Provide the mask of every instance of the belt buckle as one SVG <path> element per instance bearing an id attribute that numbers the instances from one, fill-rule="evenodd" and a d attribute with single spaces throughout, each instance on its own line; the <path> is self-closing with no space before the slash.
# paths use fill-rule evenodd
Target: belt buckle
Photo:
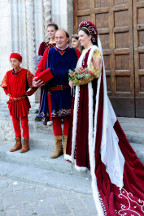
<path id="1" fill-rule="evenodd" d="M 63 90 L 63 85 L 59 85 L 61 86 L 61 90 Z"/>

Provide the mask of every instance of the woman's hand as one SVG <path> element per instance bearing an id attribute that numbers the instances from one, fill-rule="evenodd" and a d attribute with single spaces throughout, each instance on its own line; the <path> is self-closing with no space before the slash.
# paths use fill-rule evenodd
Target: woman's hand
<path id="1" fill-rule="evenodd" d="M 33 86 L 36 87 L 40 87 L 44 85 L 45 85 L 45 83 L 39 79 L 40 80 L 36 80 L 36 77 L 34 77 L 32 83 Z"/>
<path id="2" fill-rule="evenodd" d="M 72 88 L 73 88 L 73 84 L 75 84 L 70 80 L 69 82 L 69 86 Z"/>

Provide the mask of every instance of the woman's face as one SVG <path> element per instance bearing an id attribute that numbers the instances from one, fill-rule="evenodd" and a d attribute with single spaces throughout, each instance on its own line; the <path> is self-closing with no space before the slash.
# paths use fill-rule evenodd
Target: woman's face
<path id="1" fill-rule="evenodd" d="M 55 33 L 56 31 L 54 26 L 50 26 L 47 28 L 48 34 L 49 39 L 50 38 L 54 38 L 55 37 Z"/>
<path id="2" fill-rule="evenodd" d="M 82 46 L 87 47 L 87 46 L 91 41 L 91 35 L 88 36 L 83 30 L 80 30 L 78 34 L 79 36 L 79 41 L 81 45 Z"/>
<path id="3" fill-rule="evenodd" d="M 73 38 L 72 37 L 71 43 L 73 48 L 78 48 L 79 44 L 79 41 L 77 39 Z"/>

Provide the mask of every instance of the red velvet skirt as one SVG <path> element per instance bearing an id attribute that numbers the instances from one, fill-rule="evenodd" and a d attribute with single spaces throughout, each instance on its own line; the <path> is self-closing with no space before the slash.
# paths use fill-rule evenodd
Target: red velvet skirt
<path id="1" fill-rule="evenodd" d="M 89 158 L 88 138 L 88 130 L 89 126 L 88 119 L 88 106 L 89 102 L 88 93 L 88 84 L 84 85 L 81 85 L 80 88 L 79 107 L 78 109 L 77 120 L 77 128 L 76 137 L 75 156 L 76 164 L 77 166 L 90 169 Z M 73 117 L 73 113 L 74 99 L 73 99 L 71 116 L 70 117 L 70 122 L 68 140 L 66 154 L 71 155 L 72 139 L 72 133 Z M 95 100 L 97 85 L 97 79 L 96 79 L 92 81 L 93 95 L 93 103 L 94 105 L 93 110 L 95 110 Z"/>

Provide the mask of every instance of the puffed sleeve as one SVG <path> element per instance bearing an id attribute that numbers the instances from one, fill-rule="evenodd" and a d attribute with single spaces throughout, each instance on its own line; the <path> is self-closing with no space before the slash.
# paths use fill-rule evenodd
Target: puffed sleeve
<path id="1" fill-rule="evenodd" d="M 101 61 L 102 59 L 101 54 L 99 50 L 96 50 L 93 54 L 92 60 L 91 60 L 89 68 L 90 70 L 94 71 L 94 74 L 95 78 L 99 78 L 101 73 Z"/>
<path id="2" fill-rule="evenodd" d="M 0 86 L 1 86 L 7 95 L 9 94 L 7 88 L 7 72 L 4 77 Z"/>
<path id="3" fill-rule="evenodd" d="M 38 55 L 43 56 L 45 49 L 45 42 L 42 42 L 39 47 L 38 54 Z"/>
<path id="4" fill-rule="evenodd" d="M 27 93 L 28 96 L 30 96 L 38 89 L 32 85 L 32 81 L 34 76 L 28 69 L 27 74 L 27 79 L 28 87 L 31 88 Z"/>
<path id="5" fill-rule="evenodd" d="M 28 85 L 31 89 L 33 87 L 32 82 L 34 76 L 28 69 L 27 74 L 27 79 Z"/>
<path id="6" fill-rule="evenodd" d="M 80 49 L 75 49 L 77 56 L 77 61 L 79 59 L 81 54 L 79 50 Z"/>

